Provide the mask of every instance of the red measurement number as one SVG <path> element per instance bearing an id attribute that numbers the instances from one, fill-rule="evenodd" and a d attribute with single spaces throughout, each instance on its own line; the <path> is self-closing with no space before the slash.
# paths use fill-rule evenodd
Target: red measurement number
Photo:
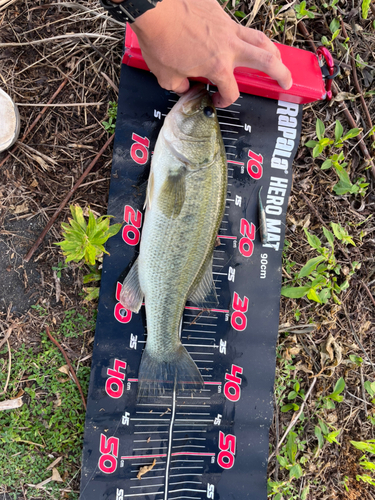
<path id="1" fill-rule="evenodd" d="M 117 461 L 119 446 L 119 439 L 114 437 L 107 438 L 104 434 L 100 434 L 100 444 L 99 448 L 101 455 L 99 459 L 98 466 L 101 471 L 107 474 L 110 474 L 116 471 L 117 465 Z"/>
<path id="2" fill-rule="evenodd" d="M 242 380 L 241 378 L 237 376 L 237 373 L 242 374 L 243 372 L 243 368 L 236 365 L 232 365 L 231 369 L 231 373 L 225 373 L 225 379 L 226 381 L 224 387 L 224 394 L 227 398 L 229 400 L 233 402 L 237 402 L 240 398 L 241 394 L 241 390 L 240 387 Z"/>
<path id="3" fill-rule="evenodd" d="M 232 308 L 233 306 L 234 311 L 231 316 L 231 325 L 234 329 L 238 331 L 242 331 L 246 329 L 247 323 L 247 318 L 245 314 L 248 311 L 249 300 L 245 295 L 242 301 L 237 293 L 238 292 L 234 292 L 233 299 Z"/>
<path id="4" fill-rule="evenodd" d="M 124 308 L 120 302 L 117 302 L 114 309 L 114 315 L 117 321 L 121 323 L 129 323 L 132 317 L 132 312 Z M 122 287 L 121 283 L 117 282 L 116 291 L 116 300 L 119 301 L 120 299 L 120 295 Z M 125 312 L 125 314 L 122 313 Z"/>
<path id="5" fill-rule="evenodd" d="M 138 244 L 140 240 L 140 233 L 139 229 L 142 223 L 142 214 L 139 210 L 135 211 L 130 205 L 126 205 L 124 209 L 124 221 L 128 224 L 123 227 L 122 233 L 122 237 L 125 243 L 129 245 L 134 246 Z"/>
<path id="6" fill-rule="evenodd" d="M 219 449 L 221 450 L 218 455 L 217 459 L 218 465 L 224 469 L 229 469 L 233 467 L 235 458 L 236 438 L 235 436 L 230 434 L 226 435 L 221 431 L 219 431 Z"/>
<path id="7" fill-rule="evenodd" d="M 258 180 L 262 177 L 263 171 L 263 156 L 259 154 L 254 153 L 253 151 L 249 150 L 248 153 L 249 158 L 250 158 L 247 163 L 247 171 L 250 176 L 251 177 L 256 180 Z"/>
<path id="8" fill-rule="evenodd" d="M 239 250 L 241 254 L 245 257 L 249 257 L 252 255 L 254 248 L 253 240 L 255 239 L 255 226 L 253 223 L 249 223 L 245 218 L 241 218 L 240 225 L 240 232 L 243 237 L 240 239 L 239 246 Z"/>
<path id="9" fill-rule="evenodd" d="M 149 156 L 149 150 L 148 150 L 150 143 L 149 139 L 146 137 L 142 137 L 134 133 L 132 135 L 132 140 L 135 141 L 132 145 L 130 149 L 130 153 L 131 157 L 137 164 L 142 165 L 146 164 L 148 160 Z"/>
<path id="10" fill-rule="evenodd" d="M 125 370 L 126 368 L 126 362 L 116 359 L 114 360 L 114 365 L 113 369 L 109 368 L 107 370 L 107 374 L 109 377 L 106 381 L 105 386 L 105 390 L 108 395 L 112 398 L 116 399 L 121 397 L 123 393 L 124 389 L 124 385 L 123 381 L 125 380 L 125 373 L 121 372 L 120 369 Z"/>

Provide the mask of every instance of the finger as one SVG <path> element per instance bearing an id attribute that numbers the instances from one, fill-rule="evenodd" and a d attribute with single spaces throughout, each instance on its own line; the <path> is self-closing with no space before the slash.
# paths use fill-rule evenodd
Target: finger
<path id="1" fill-rule="evenodd" d="M 186 93 L 189 89 L 190 87 L 190 83 L 188 79 L 187 78 L 183 80 L 182 80 L 178 86 L 172 89 L 172 90 L 178 94 L 182 94 Z"/>
<path id="2" fill-rule="evenodd" d="M 179 77 L 174 76 L 165 78 L 165 74 L 158 78 L 158 82 L 161 87 L 167 90 L 175 92 L 179 94 L 185 93 L 190 87 L 190 83 L 187 78 Z"/>
<path id="3" fill-rule="evenodd" d="M 239 92 L 237 83 L 234 77 L 233 73 L 226 73 L 224 78 L 222 74 L 214 79 L 218 88 L 218 92 L 212 95 L 212 99 L 215 107 L 224 108 L 229 106 L 237 100 L 239 96 Z"/>
<path id="4" fill-rule="evenodd" d="M 238 25 L 238 37 L 243 41 L 249 44 L 254 46 L 265 50 L 270 52 L 276 56 L 277 58 L 281 59 L 280 53 L 278 48 L 276 44 L 269 39 L 263 32 L 253 29 L 247 28 L 243 26 Z"/>
<path id="5" fill-rule="evenodd" d="M 272 53 L 263 49 L 244 43 L 242 45 L 242 50 L 237 51 L 237 55 L 235 62 L 236 67 L 238 66 L 242 66 L 256 69 L 265 73 L 277 81 L 282 88 L 286 90 L 290 88 L 293 83 L 291 74 L 288 68 L 283 64 L 281 60 Z"/>

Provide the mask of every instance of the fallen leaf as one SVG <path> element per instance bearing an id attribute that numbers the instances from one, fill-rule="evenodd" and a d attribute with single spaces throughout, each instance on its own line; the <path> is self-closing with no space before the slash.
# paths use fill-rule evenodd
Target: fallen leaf
<path id="1" fill-rule="evenodd" d="M 52 471 L 52 481 L 61 482 L 63 482 L 63 480 L 60 475 L 57 469 L 55 468 L 53 468 Z"/>
<path id="2" fill-rule="evenodd" d="M 20 205 L 16 206 L 14 210 L 14 213 L 17 214 L 23 213 L 28 211 L 29 208 L 27 203 L 26 201 Z"/>
<path id="3" fill-rule="evenodd" d="M 64 373 L 69 376 L 70 375 L 70 371 L 68 366 L 67 364 L 62 366 L 57 370 L 59 371 L 63 373 Z"/>
<path id="4" fill-rule="evenodd" d="M 143 475 L 152 470 L 156 463 L 156 459 L 154 459 L 152 464 L 150 465 L 144 466 L 140 468 L 137 475 L 137 479 L 141 479 Z"/>
<path id="5" fill-rule="evenodd" d="M 322 344 L 320 356 L 321 356 L 321 360 L 322 370 L 323 371 L 327 369 L 331 369 L 331 373 L 326 376 L 330 377 L 334 372 L 334 368 L 340 365 L 342 361 L 342 347 L 335 339 L 332 334 L 330 334 L 325 344 Z"/>
<path id="6" fill-rule="evenodd" d="M 34 188 L 38 186 L 38 183 L 36 179 L 34 179 L 30 185 L 30 187 Z"/>

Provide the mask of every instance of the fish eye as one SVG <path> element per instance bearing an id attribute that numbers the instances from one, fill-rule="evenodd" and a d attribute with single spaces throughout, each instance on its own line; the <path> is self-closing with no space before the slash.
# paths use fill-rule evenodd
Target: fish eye
<path id="1" fill-rule="evenodd" d="M 209 106 L 208 106 L 204 108 L 203 111 L 205 115 L 206 116 L 210 118 L 214 116 L 215 113 L 213 108 Z"/>

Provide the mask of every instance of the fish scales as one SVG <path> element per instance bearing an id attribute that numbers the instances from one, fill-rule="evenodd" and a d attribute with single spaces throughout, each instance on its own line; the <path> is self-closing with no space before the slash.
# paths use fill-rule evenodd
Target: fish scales
<path id="1" fill-rule="evenodd" d="M 208 93 L 198 86 L 181 98 L 168 115 L 159 135 L 153 156 L 146 198 L 146 210 L 141 240 L 139 257 L 124 282 L 120 299 L 126 309 L 138 311 L 144 295 L 147 321 L 147 339 L 139 370 L 139 396 L 158 395 L 169 389 L 199 389 L 203 387 L 203 380 L 197 367 L 180 341 L 180 325 L 186 301 L 190 298 L 196 302 L 203 303 L 205 296 L 216 300 L 212 276 L 212 257 L 218 230 L 224 213 L 227 182 L 226 158 L 217 117 Z"/>

